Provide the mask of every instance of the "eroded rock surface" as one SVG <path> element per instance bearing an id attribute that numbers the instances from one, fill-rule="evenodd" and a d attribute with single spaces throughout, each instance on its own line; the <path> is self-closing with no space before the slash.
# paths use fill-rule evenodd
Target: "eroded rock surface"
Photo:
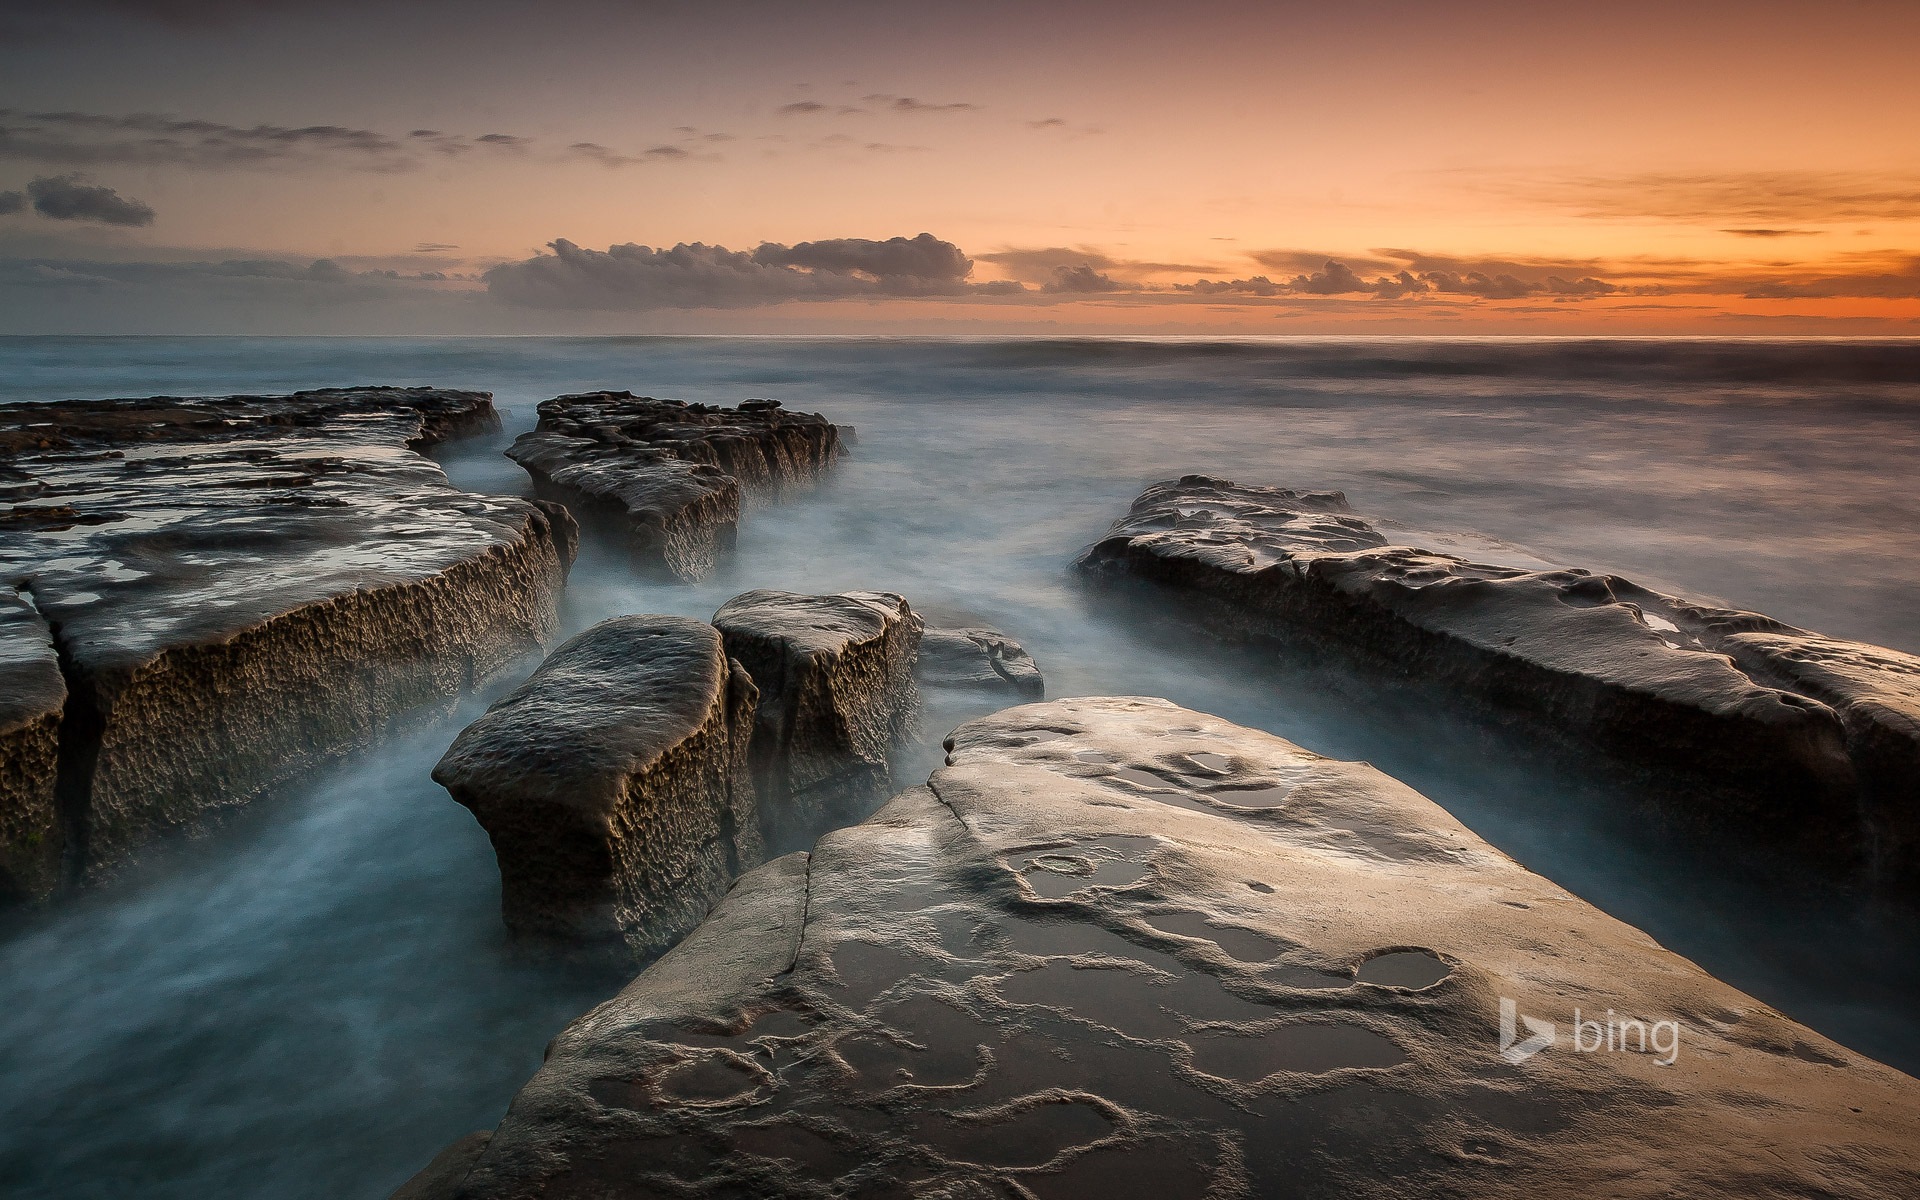
<path id="1" fill-rule="evenodd" d="M 28 595 L 54 634 L 68 690 L 59 781 L 69 881 L 83 882 L 124 861 L 154 835 L 246 798 L 380 732 L 407 707 L 456 695 L 552 636 L 567 534 L 547 511 L 523 500 L 460 493 L 420 450 L 448 437 L 498 426 L 486 393 L 367 387 L 274 397 L 162 398 L 0 406 L 0 446 L 10 453 L 0 480 L 0 579 Z"/>
<path id="2" fill-rule="evenodd" d="M 1906 1197 L 1920 1189 L 1920 1083 L 1825 1040 L 1505 858 L 1425 798 L 1364 765 L 1326 760 L 1279 739 L 1151 699 L 1097 698 L 1027 705 L 964 726 L 950 738 L 949 765 L 866 821 L 748 874 L 695 932 L 622 992 L 566 1030 L 464 1177 L 427 1194 L 470 1200 L 754 1196 L 1149 1198 L 1336 1196 Z M 1595 1018 L 1677 1024 L 1578 1049 L 1569 1022 Z"/>
<path id="3" fill-rule="evenodd" d="M 762 861 L 762 842 L 747 761 L 753 730 L 756 689 L 744 671 L 729 661 L 719 633 L 711 625 L 678 616 L 628 616 L 604 622 L 561 645 L 527 680 L 461 733 L 434 771 L 434 778 L 473 813 L 492 839 L 501 873 L 505 922 L 516 934 L 549 943 L 599 948 L 638 960 L 658 953 L 698 923 L 741 871 Z"/>
<path id="4" fill-rule="evenodd" d="M 922 633 L 916 675 L 923 686 L 981 689 L 1036 699 L 1044 694 L 1045 680 L 1033 658 L 1020 643 L 1002 633 L 977 622 L 949 619 L 922 613 L 928 622 Z"/>
<path id="5" fill-rule="evenodd" d="M 67 693 L 50 632 L 37 610 L 18 592 L 0 588 L 0 904 L 42 900 L 58 888 L 63 839 L 56 798 L 59 730 Z"/>
<path id="6" fill-rule="evenodd" d="M 826 828 L 860 817 L 892 792 L 889 752 L 915 732 L 919 701 L 913 673 L 923 623 L 903 598 L 893 593 L 863 592 L 813 596 L 758 589 L 731 599 L 713 617 L 730 653 L 751 675 L 760 693 L 752 757 L 767 843 L 777 849 L 805 844 Z"/>
<path id="7" fill-rule="evenodd" d="M 1314 640 L 1365 656 L 1507 713 L 1526 715 L 1566 742 L 1656 769 L 1692 793 L 1689 821 L 1846 865 L 1867 862 L 1884 878 L 1912 882 L 1920 865 L 1920 659 L 1896 651 L 1827 639 L 1757 614 L 1710 607 L 1641 587 L 1617 576 L 1488 564 L 1391 542 L 1350 508 L 1341 493 L 1244 486 L 1199 475 L 1150 487 L 1078 565 L 1095 576 L 1140 578 L 1192 597 L 1210 624 L 1233 635 Z"/>
<path id="8" fill-rule="evenodd" d="M 530 472 L 541 496 L 573 505 L 585 521 L 612 529 L 625 538 L 637 565 L 691 581 L 710 573 L 718 556 L 733 545 L 744 499 L 757 495 L 775 497 L 793 486 L 810 482 L 841 454 L 837 429 L 818 414 L 789 413 L 773 400 L 747 400 L 736 409 L 635 396 L 629 392 L 597 392 L 557 397 L 540 404 L 537 429 L 521 436 L 506 453 Z"/>

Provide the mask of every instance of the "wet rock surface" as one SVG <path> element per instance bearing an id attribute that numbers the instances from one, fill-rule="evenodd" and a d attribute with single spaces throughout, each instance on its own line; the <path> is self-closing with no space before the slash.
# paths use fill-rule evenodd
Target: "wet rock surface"
<path id="1" fill-rule="evenodd" d="M 1597 749 L 1672 782 L 1679 822 L 1778 846 L 1834 869 L 1864 868 L 1885 881 L 1906 887 L 1920 878 L 1920 659 L 1894 651 L 1821 637 L 1757 614 L 1711 607 L 1582 570 L 1493 565 L 1394 541 L 1354 513 L 1342 494 L 1242 485 L 1201 475 L 1150 487 L 1077 565 L 1095 578 L 1143 580 L 1181 593 L 1209 626 L 1230 636 L 1307 641 L 1355 654 L 1531 725 L 1578 750 Z"/>
<path id="2" fill-rule="evenodd" d="M 1033 699 L 1043 696 L 1045 688 L 1044 677 L 1032 657 L 1020 643 L 997 630 L 963 618 L 923 613 L 927 623 L 922 633 L 916 675 L 922 686 L 982 689 Z"/>
<path id="3" fill-rule="evenodd" d="M 604 527 L 625 540 L 638 567 L 694 581 L 711 572 L 719 556 L 732 547 L 744 503 L 757 496 L 775 498 L 823 473 L 842 452 L 837 429 L 819 415 L 787 412 L 774 400 L 747 400 L 736 409 L 636 396 L 629 392 L 596 392 L 557 397 L 540 404 L 538 428 L 520 437 L 506 453 L 530 472 L 540 495 L 573 506 L 586 524 Z"/>
<path id="4" fill-rule="evenodd" d="M 950 738 L 949 765 L 866 821 L 747 874 L 700 928 L 613 999 L 568 1028 L 464 1176 L 409 1195 L 459 1197 L 990 1196 L 1187 1198 L 1353 1195 L 1908 1196 L 1920 1187 L 1920 1083 L 1824 1040 L 1495 852 L 1430 801 L 1364 765 L 1322 759 L 1280 739 L 1154 700 L 1099 697 L 1022 706 L 964 726 Z M 1581 1050 L 1567 1024 L 1577 1006 L 1585 1016 L 1677 1022 L 1675 1040 Z M 1256 810 L 1218 798 L 1260 788 L 1282 795 Z M 1560 1023 L 1552 1044 L 1537 1046 L 1541 1021 Z"/>
<path id="5" fill-rule="evenodd" d="M 918 695 L 913 673 L 923 623 L 901 596 L 879 591 L 814 596 L 758 589 L 730 599 L 713 617 L 730 655 L 742 664 L 760 691 L 752 756 L 767 845 L 776 852 L 808 843 L 823 830 L 859 818 L 893 791 L 888 756 L 917 729 Z"/>
<path id="6" fill-rule="evenodd" d="M 0 904 L 38 901 L 58 888 L 63 840 L 56 795 L 60 725 L 67 693 L 49 628 L 31 603 L 18 592 L 0 589 Z"/>
<path id="7" fill-rule="evenodd" d="M 0 483 L 0 577 L 30 599 L 53 633 L 67 689 L 58 784 L 68 882 L 97 879 L 157 834 L 246 799 L 331 755 L 380 735 L 404 709 L 454 697 L 553 634 L 566 533 L 544 509 L 522 500 L 460 493 L 420 450 L 448 438 L 498 427 L 486 393 L 363 387 L 271 397 L 162 398 L 0 406 L 0 447 L 9 453 Z"/>
<path id="8" fill-rule="evenodd" d="M 756 688 L 729 658 L 713 626 L 680 617 L 632 616 L 605 621 L 563 644 L 522 684 L 461 733 L 434 771 L 434 778 L 473 813 L 493 841 L 501 873 L 505 922 L 515 934 L 547 946 L 590 949 L 638 961 L 657 954 L 698 923 L 741 871 L 762 861 L 762 840 L 747 760 L 753 729 Z"/>

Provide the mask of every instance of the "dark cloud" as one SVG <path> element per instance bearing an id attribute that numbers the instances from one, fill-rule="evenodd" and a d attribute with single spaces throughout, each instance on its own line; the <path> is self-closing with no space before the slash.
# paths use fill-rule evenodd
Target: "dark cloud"
<path id="1" fill-rule="evenodd" d="M 926 102 L 914 97 L 875 93 L 863 97 L 866 103 L 879 106 L 886 111 L 909 114 L 945 113 L 971 111 L 977 111 L 984 106 L 969 102 L 954 102 L 942 103 Z"/>
<path id="2" fill-rule="evenodd" d="M 588 142 L 577 142 L 566 148 L 572 157 L 598 163 L 609 168 L 616 168 L 699 157 L 683 147 L 672 145 L 658 145 L 632 155 L 618 152 L 598 143 Z"/>
<path id="3" fill-rule="evenodd" d="M 1719 231 L 1734 236 L 1748 238 L 1769 239 L 1806 236 L 1818 236 L 1820 231 L 1803 229 L 1743 228 L 1728 228 Z"/>
<path id="4" fill-rule="evenodd" d="M 594 252 L 561 238 L 549 245 L 553 252 L 494 267 L 484 275 L 490 294 L 505 302 L 526 307 L 616 310 L 752 307 L 806 299 L 1004 294 L 1007 290 L 968 283 L 972 261 L 954 245 L 924 233 L 913 238 L 820 240 L 789 245 L 764 243 L 751 252 L 686 242 L 662 249 L 629 243 Z"/>
<path id="5" fill-rule="evenodd" d="M 1097 271 L 1125 277 L 1170 273 L 1192 273 L 1216 269 L 1200 264 L 1117 258 L 1092 247 L 1012 247 L 979 255 L 980 261 L 992 263 L 1019 279 L 1043 285 L 1053 280 L 1058 269 L 1085 266 Z"/>
<path id="6" fill-rule="evenodd" d="M 25 208 L 26 199 L 23 193 L 16 191 L 0 192 L 0 215 L 8 215 L 20 212 Z"/>
<path id="7" fill-rule="evenodd" d="M 810 115 L 819 113 L 827 110 L 829 105 L 814 101 L 798 101 L 783 105 L 775 110 L 778 115 Z"/>
<path id="8" fill-rule="evenodd" d="M 974 262 L 956 246 L 925 232 L 913 238 L 896 237 L 882 241 L 848 238 L 803 242 L 788 246 L 764 242 L 752 255 L 757 264 L 842 273 L 861 273 L 882 281 L 891 278 L 957 283 L 969 276 Z"/>
<path id="9" fill-rule="evenodd" d="M 157 215 L 151 207 L 137 200 L 120 196 L 113 188 L 89 184 L 79 175 L 36 178 L 27 185 L 26 192 L 36 212 L 49 219 L 93 222 L 121 226 L 144 226 L 152 223 Z"/>
<path id="10" fill-rule="evenodd" d="M 1127 290 L 1126 286 L 1105 273 L 1097 271 L 1089 264 L 1056 267 L 1050 279 L 1042 285 L 1041 291 L 1051 294 L 1092 294 L 1109 293 Z"/>
<path id="11" fill-rule="evenodd" d="M 325 162 L 359 169 L 388 172 L 414 169 L 430 155 L 459 156 L 477 149 L 520 153 L 532 145 L 531 139 L 495 132 L 472 138 L 435 129 L 415 129 L 398 138 L 372 130 L 329 124 L 292 127 L 265 124 L 245 126 L 148 113 L 112 115 L 70 111 L 43 112 L 0 109 L 0 158 L 70 167 L 114 164 L 208 168 L 281 167 Z"/>
<path id="12" fill-rule="evenodd" d="M 415 253 L 428 254 L 439 254 L 458 249 L 459 245 L 439 242 L 422 241 L 415 246 Z"/>

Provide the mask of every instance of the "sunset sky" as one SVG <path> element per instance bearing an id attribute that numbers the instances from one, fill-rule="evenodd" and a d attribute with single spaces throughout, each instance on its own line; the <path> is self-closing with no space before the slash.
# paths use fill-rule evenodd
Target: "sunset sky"
<path id="1" fill-rule="evenodd" d="M 73 0 L 57 5 L 0 0 L 0 332 L 418 332 L 1773 334 L 1920 334 L 1920 3 L 1608 3 L 1577 12 L 1538 3 L 976 3 L 946 6 L 576 0 L 387 5 L 346 0 Z"/>

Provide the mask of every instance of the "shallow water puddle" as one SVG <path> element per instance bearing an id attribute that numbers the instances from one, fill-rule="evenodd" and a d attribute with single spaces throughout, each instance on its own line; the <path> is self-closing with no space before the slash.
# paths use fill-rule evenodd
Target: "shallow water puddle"
<path id="1" fill-rule="evenodd" d="M 985 1122 L 964 1121 L 941 1114 L 928 1114 L 920 1119 L 919 1136 L 936 1151 L 954 1160 L 1004 1167 L 1031 1167 L 1047 1163 L 1065 1149 L 1099 1140 L 1113 1131 L 1113 1124 L 1093 1106 L 1075 1102 L 1052 1102 L 1039 1105 L 1001 1119 Z"/>
<path id="2" fill-rule="evenodd" d="M 1433 986 L 1451 974 L 1452 966 L 1429 950 L 1405 950 L 1378 955 L 1361 963 L 1355 976 L 1359 982 L 1418 990 Z"/>
<path id="3" fill-rule="evenodd" d="M 1229 956 L 1241 962 L 1264 962 L 1276 956 L 1283 947 L 1265 936 L 1243 927 L 1211 924 L 1198 912 L 1151 914 L 1145 918 L 1153 927 L 1175 935 L 1214 942 Z"/>
<path id="4" fill-rule="evenodd" d="M 1360 1026 L 1317 1022 L 1290 1025 L 1255 1036 L 1219 1034 L 1188 1038 L 1194 1052 L 1194 1067 L 1207 1074 L 1248 1084 L 1282 1071 L 1321 1074 L 1344 1068 L 1385 1068 L 1411 1061 L 1391 1040 Z"/>

